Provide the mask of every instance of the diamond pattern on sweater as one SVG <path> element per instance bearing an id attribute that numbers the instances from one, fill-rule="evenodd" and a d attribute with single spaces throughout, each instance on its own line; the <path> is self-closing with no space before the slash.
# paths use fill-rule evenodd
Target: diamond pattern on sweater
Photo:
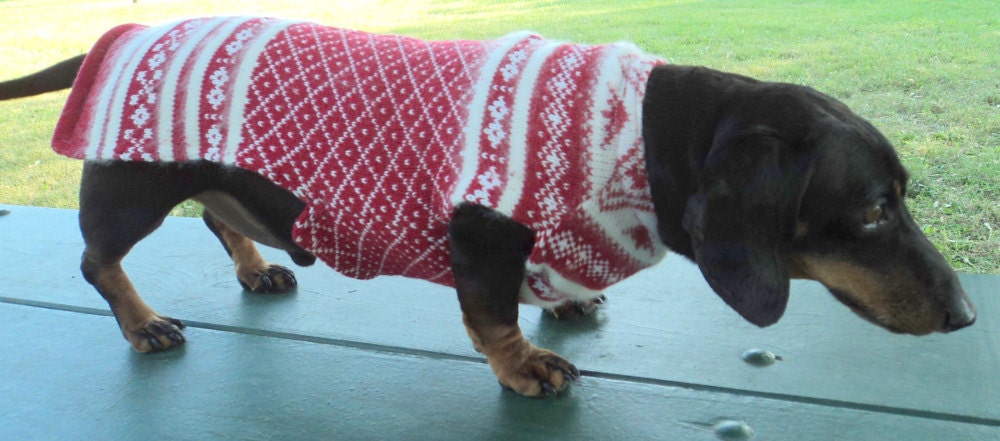
<path id="1" fill-rule="evenodd" d="M 264 175 L 304 199 L 321 201 L 322 209 L 312 209 L 297 222 L 295 239 L 346 275 L 366 279 L 381 274 L 402 274 L 442 266 L 441 255 L 422 256 L 423 252 L 442 237 L 441 213 L 434 212 L 446 194 L 431 184 L 447 171 L 440 167 L 458 154 L 455 140 L 461 131 L 465 95 L 459 86 L 471 84 L 475 66 L 466 65 L 461 54 L 487 47 L 479 42 L 430 43 L 399 37 L 387 38 L 335 28 L 292 27 L 272 41 L 250 83 L 256 85 L 247 106 L 257 112 L 247 114 L 248 139 L 252 140 L 246 152 L 258 152 Z M 399 238 L 381 233 L 383 224 L 404 231 L 437 231 L 435 236 Z M 329 174 L 316 174 L 313 169 L 328 170 Z"/>

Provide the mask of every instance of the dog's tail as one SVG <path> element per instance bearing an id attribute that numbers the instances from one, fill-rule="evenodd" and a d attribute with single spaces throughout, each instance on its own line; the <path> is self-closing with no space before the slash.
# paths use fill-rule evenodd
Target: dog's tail
<path id="1" fill-rule="evenodd" d="M 43 70 L 27 76 L 10 81 L 0 82 L 0 100 L 16 99 L 69 88 L 71 88 L 86 55 L 80 55 L 63 61 Z"/>

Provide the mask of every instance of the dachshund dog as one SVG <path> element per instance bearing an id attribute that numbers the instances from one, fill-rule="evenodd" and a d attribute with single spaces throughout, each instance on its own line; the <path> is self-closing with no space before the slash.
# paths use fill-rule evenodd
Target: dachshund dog
<path id="1" fill-rule="evenodd" d="M 238 22 L 186 22 L 162 28 L 119 27 L 88 53 L 21 79 L 0 83 L 0 100 L 73 87 L 53 142 L 58 152 L 85 159 L 80 194 L 80 223 L 85 243 L 81 272 L 108 302 L 126 338 L 137 352 L 165 350 L 184 342 L 181 321 L 158 314 L 142 300 L 120 264 L 132 246 L 154 230 L 176 204 L 191 198 L 205 205 L 204 220 L 232 258 L 239 282 L 250 291 L 284 291 L 296 285 L 292 271 L 263 260 L 254 242 L 286 250 L 297 265 L 311 265 L 318 257 L 346 275 L 363 278 L 396 273 L 456 287 L 467 332 L 503 385 L 527 396 L 555 395 L 580 375 L 576 367 L 561 356 L 527 342 L 517 324 L 519 301 L 569 309 L 599 301 L 602 288 L 656 262 L 668 248 L 695 262 L 713 290 L 743 318 L 761 327 L 777 322 L 786 308 L 791 277 L 818 281 L 858 315 L 892 332 L 920 335 L 958 330 L 974 323 L 976 312 L 947 261 L 924 236 L 905 206 L 907 174 L 889 142 L 877 129 L 835 99 L 804 86 L 762 81 L 706 68 L 666 64 L 639 53 L 630 45 L 582 46 L 555 43 L 520 34 L 491 42 L 424 42 L 398 37 L 386 43 L 374 35 L 249 18 Z M 552 113 L 549 107 L 583 95 L 598 112 L 569 103 Z M 583 138 L 585 146 L 558 150 L 567 138 Z M 375 59 L 382 64 L 373 71 L 354 62 Z M 308 39 L 331 32 L 337 44 Z M 308 106 L 348 99 L 320 111 Z M 308 167 L 326 167 L 318 174 L 299 176 Z M 447 72 L 466 77 L 438 81 Z M 433 115 L 420 117 L 417 102 Z M 406 59 L 408 66 L 385 64 Z"/>

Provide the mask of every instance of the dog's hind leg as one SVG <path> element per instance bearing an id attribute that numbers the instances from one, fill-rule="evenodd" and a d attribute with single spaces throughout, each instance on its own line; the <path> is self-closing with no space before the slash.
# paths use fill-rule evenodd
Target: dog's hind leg
<path id="1" fill-rule="evenodd" d="M 245 289 L 257 292 L 282 292 L 295 287 L 297 282 L 291 270 L 283 266 L 267 262 L 258 251 L 254 242 L 285 250 L 297 265 L 307 266 L 313 264 L 317 258 L 294 242 L 291 236 L 294 222 L 306 205 L 292 194 L 255 173 L 235 168 L 227 168 L 221 173 L 213 173 L 214 179 L 208 190 L 193 197 L 205 206 L 203 217 L 206 224 L 219 240 L 233 261 L 238 280 Z"/>
<path id="2" fill-rule="evenodd" d="M 203 214 L 204 222 L 220 241 L 233 261 L 238 281 L 244 289 L 255 292 L 283 292 L 295 287 L 298 283 L 293 272 L 289 269 L 283 266 L 267 262 L 258 251 L 253 240 L 235 230 L 218 218 L 207 206 Z"/>
<path id="3" fill-rule="evenodd" d="M 291 240 L 292 225 L 304 206 L 295 196 L 252 172 L 207 161 L 177 163 L 109 162 L 85 162 L 80 195 L 80 223 L 86 246 L 81 267 L 85 277 L 107 300 L 126 338 L 137 351 L 144 352 L 165 349 L 184 342 L 179 321 L 158 314 L 143 301 L 121 266 L 121 261 L 133 246 L 157 228 L 173 207 L 187 199 L 196 199 L 206 206 L 205 221 L 222 242 L 233 259 L 241 283 L 249 289 L 274 291 L 291 288 L 296 282 L 290 270 L 265 262 L 256 249 L 252 240 L 287 251 L 297 265 L 311 265 L 316 258 Z"/>
<path id="4" fill-rule="evenodd" d="M 488 208 L 479 205 L 463 204 L 456 209 L 449 227 L 452 268 L 465 325 L 476 349 L 483 353 L 502 385 L 526 396 L 539 396 L 557 393 L 578 377 L 580 373 L 572 364 L 553 352 L 534 346 L 525 339 L 517 323 L 518 315 L 519 291 L 524 281 L 526 261 L 534 244 L 534 235 L 530 229 Z"/>
<path id="5" fill-rule="evenodd" d="M 122 267 L 121 261 L 134 245 L 156 229 L 174 206 L 191 195 L 185 186 L 172 184 L 164 172 L 155 165 L 135 163 L 124 164 L 115 162 L 103 163 L 87 162 L 84 166 L 80 195 L 80 225 L 85 244 L 81 267 L 85 279 L 94 286 L 109 304 L 127 341 L 139 352 L 159 351 L 184 343 L 181 321 L 160 315 L 144 302 Z"/>

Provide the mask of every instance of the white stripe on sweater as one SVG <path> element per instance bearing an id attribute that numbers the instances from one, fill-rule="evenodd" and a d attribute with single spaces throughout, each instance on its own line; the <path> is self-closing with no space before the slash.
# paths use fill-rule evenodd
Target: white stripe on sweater
<path id="1" fill-rule="evenodd" d="M 183 83 L 187 92 L 187 100 L 183 115 L 185 118 L 184 127 L 190 127 L 191 123 L 189 115 L 197 115 L 197 94 L 194 98 L 194 112 L 191 111 L 192 89 L 199 89 L 202 77 L 200 72 L 191 72 L 194 74 L 184 79 L 180 78 L 182 70 L 188 58 L 197 48 L 203 53 L 205 47 L 199 48 L 206 36 L 215 31 L 225 19 L 217 18 L 198 28 L 198 32 L 188 37 L 184 45 L 178 49 L 163 81 L 164 86 L 161 90 L 165 92 L 172 92 L 177 90 Z M 172 117 L 176 107 L 177 93 L 162 93 L 159 99 L 159 107 L 157 111 L 160 116 L 157 129 L 157 140 L 159 147 L 159 156 L 161 161 L 171 161 L 175 160 L 173 153 L 174 142 L 179 140 L 173 140 L 174 122 Z M 211 47 L 213 52 L 221 42 L 217 36 L 214 40 L 207 40 L 207 47 Z M 220 29 L 225 37 L 231 32 L 235 25 Z M 177 158 L 177 160 L 186 160 L 195 158 L 188 154 L 187 158 Z M 191 143 L 192 138 L 187 138 L 186 142 Z"/>
<path id="2" fill-rule="evenodd" d="M 92 113 L 95 117 L 91 124 L 91 129 L 86 154 L 87 158 L 108 159 L 113 159 L 114 150 L 117 144 L 124 103 L 135 72 L 147 51 L 157 41 L 181 22 L 179 21 L 151 30 L 144 30 L 139 33 L 139 37 L 130 39 L 124 47 L 117 52 L 115 59 L 107 61 L 117 66 L 103 69 L 113 74 L 103 81 L 111 87 L 100 87 L 101 95 L 98 100 L 98 105 Z"/>
<path id="3" fill-rule="evenodd" d="M 455 187 L 451 196 L 452 205 L 457 205 L 464 201 L 469 188 L 478 173 L 480 154 L 480 141 L 485 122 L 483 116 L 488 113 L 487 100 L 494 77 L 498 68 L 513 47 L 534 35 L 528 32 L 518 32 L 501 38 L 497 47 L 490 51 L 488 57 L 480 68 L 479 74 L 473 85 L 473 96 L 468 106 L 469 110 L 463 133 L 464 145 L 461 151 L 462 163 Z"/>
<path id="4" fill-rule="evenodd" d="M 199 137 L 199 122 L 202 82 L 213 54 L 239 25 L 243 24 L 247 19 L 231 17 L 214 20 L 209 31 L 201 35 L 212 35 L 207 39 L 191 39 L 194 45 L 204 44 L 198 50 L 187 81 L 174 83 L 173 87 L 183 87 L 185 93 L 184 108 L 181 114 L 184 137 L 186 160 L 200 159 L 200 149 L 202 141 Z M 180 59 L 181 63 L 187 62 L 187 56 Z M 178 68 L 183 68 L 182 64 Z"/>
<path id="5" fill-rule="evenodd" d="M 529 121 L 538 116 L 531 114 L 531 106 L 535 91 L 535 86 L 544 64 L 552 54 L 563 43 L 548 43 L 532 53 L 523 71 L 523 75 L 519 81 L 514 96 L 514 101 L 511 107 L 510 151 L 507 175 L 505 180 L 506 184 L 495 208 L 499 212 L 506 215 L 511 215 L 519 202 L 523 193 L 527 158 Z"/>

